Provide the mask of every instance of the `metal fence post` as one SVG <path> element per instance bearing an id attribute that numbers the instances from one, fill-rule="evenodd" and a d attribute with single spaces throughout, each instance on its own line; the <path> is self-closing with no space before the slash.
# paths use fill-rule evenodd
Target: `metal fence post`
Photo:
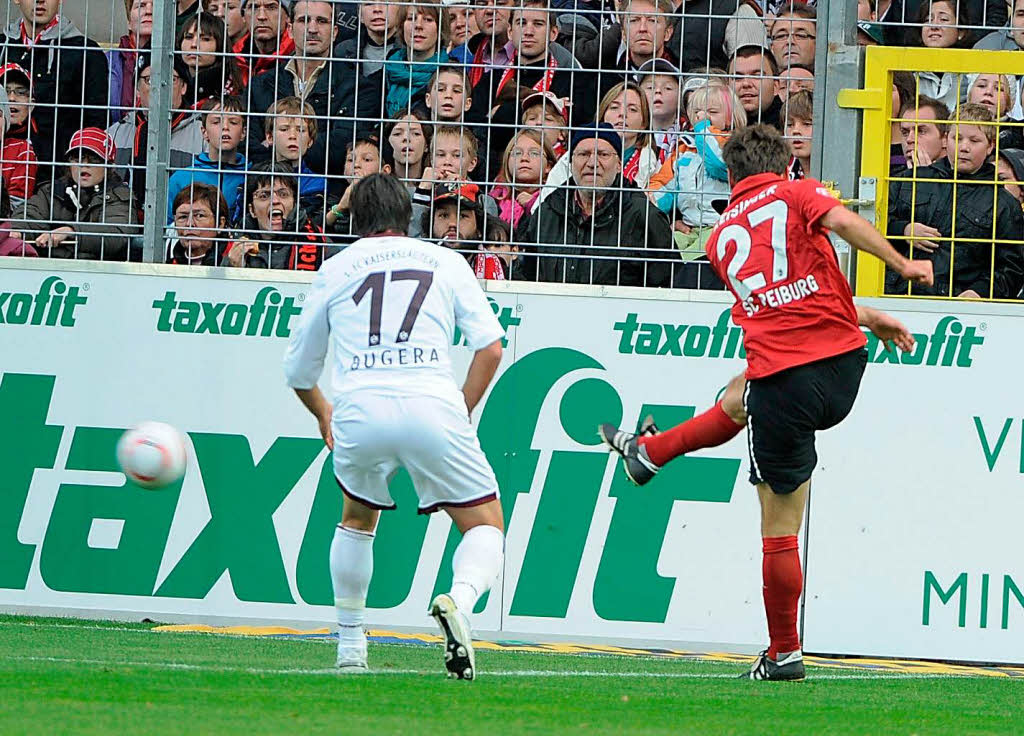
<path id="1" fill-rule="evenodd" d="M 814 97 L 815 120 L 820 122 L 813 129 L 811 173 L 814 178 L 833 183 L 846 199 L 858 197 L 861 133 L 860 111 L 839 108 L 835 101 L 840 90 L 861 87 L 863 76 L 863 54 L 857 43 L 857 0 L 833 0 L 817 4 L 817 42 L 815 65 L 817 80 Z M 842 251 L 843 242 L 840 246 L 840 262 L 851 281 L 856 270 L 852 253 Z"/>
<path id="2" fill-rule="evenodd" d="M 144 210 L 144 236 L 143 258 L 146 263 L 163 263 L 165 250 L 164 240 L 167 215 L 167 191 L 169 167 L 173 55 L 175 39 L 176 7 L 175 0 L 155 0 L 152 45 L 152 62 L 148 136 L 147 143 L 146 200 Z"/>

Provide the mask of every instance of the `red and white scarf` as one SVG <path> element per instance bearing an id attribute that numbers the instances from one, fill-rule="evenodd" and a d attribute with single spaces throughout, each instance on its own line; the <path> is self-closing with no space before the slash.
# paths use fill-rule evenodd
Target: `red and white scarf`
<path id="1" fill-rule="evenodd" d="M 550 90 L 554 75 L 558 67 L 557 63 L 553 56 L 549 54 L 547 59 L 545 73 L 537 83 L 533 85 L 533 90 L 537 92 L 546 92 Z M 513 77 L 517 71 L 515 67 L 517 58 L 514 54 L 510 61 L 510 65 L 504 72 L 498 83 L 495 93 L 495 98 L 499 97 L 502 90 L 505 86 Z"/>

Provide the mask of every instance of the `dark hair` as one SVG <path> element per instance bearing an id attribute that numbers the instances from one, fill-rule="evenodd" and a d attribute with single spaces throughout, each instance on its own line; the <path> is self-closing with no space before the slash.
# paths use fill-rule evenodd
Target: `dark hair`
<path id="1" fill-rule="evenodd" d="M 483 226 L 480 231 L 481 240 L 487 243 L 508 243 L 511 239 L 511 229 L 509 224 L 502 220 L 497 216 L 485 213 L 483 219 Z"/>
<path id="2" fill-rule="evenodd" d="M 736 59 L 745 58 L 758 57 L 762 59 L 762 69 L 764 61 L 767 59 L 772 76 L 779 76 L 780 68 L 778 61 L 771 50 L 765 47 L 753 44 L 740 46 L 733 54 L 730 64 L 734 64 Z"/>
<path id="3" fill-rule="evenodd" d="M 245 202 L 247 206 L 252 204 L 253 195 L 259 188 L 272 185 L 274 181 L 282 182 L 294 192 L 295 206 L 299 207 L 298 196 L 299 190 L 298 177 L 294 169 L 289 164 L 282 162 L 268 162 L 255 165 L 247 172 L 246 179 Z"/>
<path id="4" fill-rule="evenodd" d="M 223 217 L 226 224 L 230 221 L 230 211 L 223 193 L 215 186 L 201 182 L 194 182 L 189 186 L 184 188 L 174 198 L 171 210 L 171 216 L 184 203 L 194 204 L 198 202 L 207 204 L 213 213 L 215 218 Z"/>
<path id="5" fill-rule="evenodd" d="M 787 143 L 777 129 L 770 125 L 758 124 L 741 128 L 733 133 L 723 148 L 723 158 L 732 177 L 732 183 L 735 184 L 748 177 L 766 173 L 785 174 L 792 156 Z"/>
<path id="6" fill-rule="evenodd" d="M 389 140 L 378 133 L 379 125 L 375 125 L 372 130 L 365 130 L 358 132 L 355 138 L 347 141 L 345 145 L 346 155 L 354 151 L 357 146 L 364 145 L 371 145 L 377 149 L 380 161 L 380 167 L 389 166 L 393 172 L 395 168 L 394 152 Z"/>
<path id="7" fill-rule="evenodd" d="M 390 142 L 390 137 L 397 125 L 409 122 L 406 118 L 412 118 L 418 122 L 424 137 L 424 151 L 421 164 L 425 167 L 429 165 L 432 136 L 433 131 L 428 113 L 424 108 L 415 107 L 410 110 L 402 112 L 400 116 L 386 123 L 385 133 L 382 140 L 387 142 L 387 148 L 391 155 L 392 171 L 397 174 L 393 147 Z"/>
<path id="8" fill-rule="evenodd" d="M 916 40 L 916 46 L 923 46 L 922 33 L 929 20 L 932 6 L 939 2 L 944 2 L 952 6 L 957 16 L 956 25 L 965 35 L 963 39 L 958 39 L 953 48 L 962 47 L 971 36 L 971 32 L 963 28 L 970 25 L 970 19 L 968 13 L 968 2 L 964 0 L 927 0 L 926 2 L 922 2 L 914 26 L 910 31 L 916 31 L 909 40 Z"/>
<path id="9" fill-rule="evenodd" d="M 776 16 L 777 19 L 794 18 L 812 20 L 816 20 L 816 8 L 811 6 L 804 2 L 795 1 L 791 1 L 787 7 L 780 8 Z"/>
<path id="10" fill-rule="evenodd" d="M 935 123 L 942 136 L 947 134 L 951 112 L 949 108 L 944 102 L 925 95 L 919 95 L 916 101 L 911 99 L 903 103 L 898 113 L 900 118 L 918 118 L 920 109 L 931 109 L 936 119 Z"/>
<path id="11" fill-rule="evenodd" d="M 911 104 L 915 99 L 917 91 L 917 81 L 912 72 L 899 70 L 893 72 L 893 84 L 896 88 L 900 103 L 900 107 L 906 104 Z"/>
<path id="12" fill-rule="evenodd" d="M 207 119 L 210 114 L 219 113 L 245 113 L 246 111 L 244 102 L 240 97 L 232 95 L 228 95 L 221 98 L 208 98 L 202 101 L 198 108 L 201 110 L 201 125 L 205 128 L 207 124 Z M 243 118 L 243 124 L 247 124 L 247 118 Z"/>
<path id="13" fill-rule="evenodd" d="M 236 58 L 230 54 L 231 46 L 227 36 L 225 22 L 220 18 L 204 10 L 185 21 L 177 35 L 175 47 L 175 53 L 180 55 L 182 41 L 186 33 L 192 28 L 196 28 L 200 34 L 206 33 L 214 37 L 216 45 L 215 53 L 224 54 L 216 56 L 213 66 L 222 66 L 224 83 L 229 85 L 232 90 L 237 92 L 243 89 L 244 83 Z M 188 81 L 191 88 L 199 69 L 189 68 L 189 72 L 191 77 Z"/>
<path id="14" fill-rule="evenodd" d="M 353 185 L 350 201 L 351 225 L 353 232 L 363 237 L 391 231 L 407 234 L 412 217 L 411 198 L 405 186 L 396 176 L 377 173 L 367 176 L 359 180 Z"/>

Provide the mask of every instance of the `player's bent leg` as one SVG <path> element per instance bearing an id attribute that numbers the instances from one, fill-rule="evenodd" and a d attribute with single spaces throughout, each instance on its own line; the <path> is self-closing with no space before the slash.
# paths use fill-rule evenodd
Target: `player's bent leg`
<path id="1" fill-rule="evenodd" d="M 367 671 L 367 643 L 364 627 L 366 598 L 373 569 L 372 547 L 380 512 L 346 496 L 344 502 L 342 521 L 336 529 L 330 552 L 330 565 L 338 626 L 338 647 L 336 665 L 341 673 L 361 673 Z"/>
<path id="2" fill-rule="evenodd" d="M 450 507 L 445 509 L 464 536 L 452 556 L 453 582 L 450 592 L 438 595 L 432 602 L 430 612 L 437 622 L 445 639 L 445 664 L 450 677 L 470 680 L 476 678 L 475 660 L 469 616 L 477 602 L 495 583 L 502 569 L 504 550 L 503 515 L 500 501 L 496 499 L 483 504 L 470 507 Z"/>
<path id="3" fill-rule="evenodd" d="M 797 535 L 800 531 L 808 494 L 809 481 L 805 481 L 790 493 L 775 493 L 767 482 L 757 486 L 762 515 L 761 525 L 763 549 L 762 575 L 763 579 L 763 597 L 770 638 L 769 648 L 761 653 L 750 670 L 744 677 L 763 680 L 802 680 L 805 673 L 797 625 L 799 601 L 803 586 L 803 580 Z"/>

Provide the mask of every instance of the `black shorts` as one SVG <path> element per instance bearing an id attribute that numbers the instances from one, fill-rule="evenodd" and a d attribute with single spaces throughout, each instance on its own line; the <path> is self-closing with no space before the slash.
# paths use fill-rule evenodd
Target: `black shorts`
<path id="1" fill-rule="evenodd" d="M 790 494 L 810 478 L 817 461 L 814 432 L 832 428 L 848 416 L 856 399 L 868 356 L 866 349 L 857 350 L 786 370 L 773 375 L 747 381 L 744 403 L 748 418 L 748 443 L 750 455 L 750 482 L 754 484 L 767 483 L 775 494 Z"/>

